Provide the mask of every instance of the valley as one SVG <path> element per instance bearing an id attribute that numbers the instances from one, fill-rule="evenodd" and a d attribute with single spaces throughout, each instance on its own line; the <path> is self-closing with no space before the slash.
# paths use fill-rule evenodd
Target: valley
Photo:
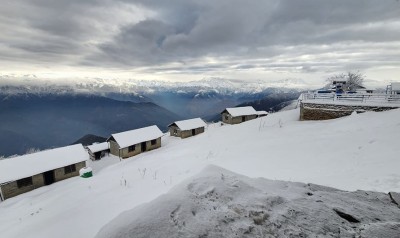
<path id="1" fill-rule="evenodd" d="M 300 89 L 271 88 L 267 86 L 235 84 L 229 81 L 208 80 L 204 81 L 182 84 L 163 83 L 158 82 L 153 84 L 140 82 L 133 84 L 116 85 L 95 83 L 89 84 L 76 83 L 67 85 L 60 84 L 10 85 L 0 86 L 0 139 L 6 142 L 0 145 L 0 156 L 11 156 L 17 154 L 23 154 L 30 150 L 40 150 L 72 144 L 80 138 L 89 134 L 106 138 L 112 133 L 153 125 L 157 125 L 160 129 L 165 131 L 168 124 L 179 119 L 187 119 L 195 117 L 200 117 L 208 121 L 220 121 L 219 113 L 227 107 L 233 107 L 239 105 L 252 105 L 258 110 L 279 111 L 285 104 L 297 99 L 300 94 Z"/>

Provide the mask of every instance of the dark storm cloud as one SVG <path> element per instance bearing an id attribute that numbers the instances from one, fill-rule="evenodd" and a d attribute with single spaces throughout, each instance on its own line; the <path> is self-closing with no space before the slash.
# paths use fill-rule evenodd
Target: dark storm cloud
<path id="1" fill-rule="evenodd" d="M 232 58 L 240 57 L 244 60 L 279 56 L 284 52 L 274 47 L 301 46 L 305 54 L 319 54 L 312 46 L 329 45 L 323 51 L 332 51 L 336 47 L 328 47 L 332 44 L 340 44 L 347 45 L 351 42 L 362 42 L 374 47 L 374 43 L 389 42 L 400 42 L 400 5 L 398 1 L 357 0 L 353 1 L 318 1 L 314 0 L 294 1 L 287 0 L 219 1 L 167 1 L 148 1 L 132 1 L 158 13 L 154 19 L 145 21 L 123 29 L 112 41 L 102 46 L 102 53 L 106 55 L 119 56 L 117 62 L 135 65 L 149 65 L 173 62 L 181 62 L 189 59 L 205 57 Z M 149 25 L 146 31 L 140 31 L 143 25 Z M 147 21 L 157 21 L 157 24 L 148 24 Z M 251 68 L 257 66 L 247 66 Z M 362 66 L 363 62 L 358 63 Z"/>
<path id="2" fill-rule="evenodd" d="M 66 1 L 56 0 L 21 0 L 19 1 L 5 1 L 0 8 L 0 30 L 2 33 L 0 36 L 0 58 L 5 55 L 17 62 L 36 61 L 39 65 L 42 60 L 47 63 L 50 58 L 55 63 L 60 62 L 64 63 L 66 59 L 70 60 L 70 64 L 77 64 L 76 60 L 84 55 L 91 54 L 97 42 L 103 40 L 110 32 L 118 30 L 120 21 L 114 15 L 122 14 L 130 10 L 123 3 L 106 0 L 70 0 Z M 14 56 L 9 56 L 10 51 L 14 52 Z"/>
<path id="3" fill-rule="evenodd" d="M 17 1 L 9 1 L 2 6 L 2 13 L 3 17 L 12 18 L 17 25 L 13 27 L 24 27 L 28 30 L 35 31 L 39 31 L 44 34 L 55 36 L 67 37 L 73 40 L 85 39 L 100 29 L 100 25 L 106 24 L 109 22 L 104 22 L 114 11 L 113 5 L 118 7 L 118 3 L 107 0 L 70 0 L 66 1 L 62 0 L 21 0 Z"/>
<path id="4" fill-rule="evenodd" d="M 173 34 L 174 30 L 172 27 L 158 20 L 144 20 L 134 25 L 121 28 L 122 33 L 116 36 L 113 42 L 101 45 L 100 48 L 104 53 L 103 57 L 107 60 L 117 61 L 126 65 L 135 65 L 146 64 L 150 62 L 155 63 L 167 61 L 169 57 L 166 52 L 161 48 L 167 36 Z"/>
<path id="5" fill-rule="evenodd" d="M 42 57 L 47 62 L 50 57 L 55 63 L 69 60 L 71 64 L 98 67 L 125 68 L 146 67 L 148 71 L 164 69 L 173 71 L 202 72 L 227 69 L 234 70 L 292 68 L 306 72 L 314 72 L 319 69 L 326 70 L 354 65 L 360 68 L 366 68 L 376 65 L 399 65 L 393 58 L 398 52 L 400 37 L 400 2 L 396 0 L 340 0 L 336 1 L 324 0 L 252 0 L 248 1 L 236 0 L 173 0 L 167 1 L 157 0 L 90 0 L 86 1 L 74 0 L 27 0 L 23 1 L 7 1 L 0 10 L 0 30 L 7 33 L 0 35 L 0 55 L 7 55 L 7 59 L 21 60 L 31 57 L 40 62 Z M 135 18 L 135 13 L 129 8 L 137 8 L 150 13 L 142 18 Z M 9 54 L 15 49 L 17 53 L 13 56 Z M 181 66 L 167 66 L 172 63 L 176 63 Z M 208 63 L 209 59 L 218 62 Z"/>

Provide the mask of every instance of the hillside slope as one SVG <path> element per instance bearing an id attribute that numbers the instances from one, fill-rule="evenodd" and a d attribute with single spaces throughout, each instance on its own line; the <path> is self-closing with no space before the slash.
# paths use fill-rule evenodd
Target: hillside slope
<path id="1" fill-rule="evenodd" d="M 118 158 L 111 157 L 101 162 L 113 161 L 114 164 L 100 170 L 94 170 L 94 177 L 89 179 L 75 178 L 56 183 L 10 199 L 0 203 L 0 229 L 5 237 L 94 237 L 101 228 L 122 212 L 136 207 L 150 201 L 167 192 L 176 185 L 201 171 L 205 166 L 212 164 L 252 178 L 258 177 L 281 180 L 320 184 L 346 190 L 371 190 L 383 192 L 394 191 L 400 192 L 399 158 L 400 148 L 397 137 L 400 133 L 400 109 L 378 113 L 370 112 L 328 121 L 298 121 L 300 111 L 292 110 L 271 114 L 266 117 L 250 121 L 237 125 L 225 125 L 215 124 L 209 125 L 205 133 L 184 140 L 167 136 L 163 136 L 161 148 L 119 162 Z"/>
<path id="2" fill-rule="evenodd" d="M 94 135 L 90 134 L 88 134 L 80 138 L 72 143 L 70 144 L 82 144 L 84 146 L 92 145 L 94 143 L 99 143 L 104 142 L 108 139 L 107 138 Z"/>
<path id="3" fill-rule="evenodd" d="M 28 149 L 32 147 L 42 149 L 58 146 L 68 145 L 79 138 L 87 134 L 93 134 L 106 137 L 113 133 L 134 129 L 155 124 L 166 130 L 166 125 L 180 118 L 171 112 L 153 103 L 136 103 L 119 101 L 99 96 L 80 94 L 30 94 L 6 95 L 0 94 L 0 139 L 2 142 L 0 145 L 0 155 L 23 154 Z"/>
<path id="4" fill-rule="evenodd" d="M 246 102 L 239 105 L 237 106 L 251 106 L 257 110 L 274 111 L 278 111 L 294 101 L 295 100 L 300 96 L 300 92 L 294 92 L 290 93 L 286 93 L 276 94 L 269 95 L 259 100 L 252 101 L 250 102 Z"/>

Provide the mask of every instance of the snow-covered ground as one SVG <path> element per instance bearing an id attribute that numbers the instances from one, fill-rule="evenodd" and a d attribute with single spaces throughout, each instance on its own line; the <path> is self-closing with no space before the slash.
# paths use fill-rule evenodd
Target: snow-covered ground
<path id="1" fill-rule="evenodd" d="M 191 238 L 206 237 L 329 237 L 334 238 L 339 237 L 378 238 L 389 237 L 394 238 L 400 236 L 400 209 L 391 200 L 388 194 L 375 192 L 367 192 L 359 190 L 355 192 L 347 192 L 319 185 L 269 180 L 261 178 L 253 179 L 233 173 L 215 166 L 207 166 L 203 171 L 172 189 L 167 193 L 148 203 L 128 211 L 124 212 L 100 230 L 96 238 L 116 238 L 179 237 Z"/>
<path id="2" fill-rule="evenodd" d="M 175 138 L 165 135 L 162 139 L 162 148 L 120 161 L 114 157 L 115 161 L 110 158 L 94 169 L 94 177 L 88 179 L 74 178 L 59 182 L 7 200 L 0 204 L 0 225 L 1 237 L 94 237 L 101 228 L 122 212 L 136 207 L 141 204 L 148 202 L 169 191 L 171 187 L 196 174 L 209 164 L 213 164 L 246 176 L 282 180 L 320 184 L 346 190 L 400 191 L 400 161 L 398 157 L 400 153 L 400 109 L 378 113 L 370 112 L 328 121 L 298 121 L 299 113 L 297 109 L 278 113 L 237 125 L 225 125 L 215 124 L 209 125 L 205 133 L 186 139 Z"/>

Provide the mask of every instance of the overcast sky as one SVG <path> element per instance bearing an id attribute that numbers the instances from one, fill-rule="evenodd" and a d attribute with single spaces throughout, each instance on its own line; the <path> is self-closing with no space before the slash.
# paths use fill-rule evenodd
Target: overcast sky
<path id="1" fill-rule="evenodd" d="M 32 74 L 40 78 L 56 79 L 89 77 L 176 80 L 193 80 L 210 77 L 249 80 L 272 80 L 294 78 L 312 81 L 323 79 L 330 75 L 351 70 L 361 70 L 369 79 L 383 82 L 400 81 L 400 0 L 201 0 L 15 0 L 2 2 L 0 9 L 0 76 L 12 75 L 17 76 Z"/>

